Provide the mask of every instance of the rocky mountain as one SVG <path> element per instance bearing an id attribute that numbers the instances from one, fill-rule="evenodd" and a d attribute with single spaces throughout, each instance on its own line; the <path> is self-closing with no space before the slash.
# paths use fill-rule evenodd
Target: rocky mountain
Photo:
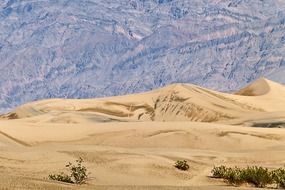
<path id="1" fill-rule="evenodd" d="M 284 81 L 284 75 L 279 73 L 285 68 L 285 2 L 281 0 L 144 0 L 11 0 L 0 0 L 0 111 L 6 111 L 20 104 L 30 101 L 46 98 L 88 98 L 124 94 L 149 90 L 172 83 L 192 83 L 216 90 L 233 91 L 262 76 L 271 76 L 278 81 Z"/>

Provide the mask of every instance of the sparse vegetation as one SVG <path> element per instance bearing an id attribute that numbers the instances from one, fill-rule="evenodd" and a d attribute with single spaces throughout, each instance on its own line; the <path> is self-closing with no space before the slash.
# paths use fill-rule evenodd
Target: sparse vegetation
<path id="1" fill-rule="evenodd" d="M 59 174 L 51 174 L 49 175 L 49 179 L 63 182 L 70 183 L 81 184 L 85 183 L 88 178 L 87 169 L 86 167 L 81 164 L 84 162 L 82 158 L 80 157 L 77 161 L 76 159 L 76 164 L 72 164 L 70 161 L 66 166 L 70 171 L 70 175 L 68 175 L 62 172 Z"/>
<path id="2" fill-rule="evenodd" d="M 245 169 L 241 170 L 243 171 L 243 175 L 242 178 L 247 182 L 253 184 L 257 187 L 262 188 L 266 187 L 267 184 L 271 184 L 273 183 L 272 172 L 271 172 L 266 168 L 254 166 L 253 167 L 249 167 Z"/>
<path id="3" fill-rule="evenodd" d="M 185 171 L 189 169 L 189 165 L 188 165 L 186 160 L 180 160 L 176 161 L 175 165 L 174 165 L 177 169 Z"/>
<path id="4" fill-rule="evenodd" d="M 225 176 L 227 172 L 228 168 L 224 166 L 221 166 L 217 167 L 215 165 L 211 172 L 212 173 L 212 177 L 217 178 L 225 178 Z"/>
<path id="5" fill-rule="evenodd" d="M 268 168 L 266 168 L 255 166 L 244 168 L 240 168 L 236 167 L 232 168 L 230 167 L 220 166 L 218 167 L 214 167 L 212 170 L 212 176 L 215 178 L 220 178 L 224 179 L 230 184 L 236 186 L 238 186 L 244 183 L 247 183 L 252 184 L 256 187 L 263 188 L 270 184 L 275 184 L 280 188 L 284 188 L 285 190 L 285 170 L 284 168 L 280 168 L 275 170 L 270 171 Z"/>
<path id="6" fill-rule="evenodd" d="M 243 170 L 240 169 L 236 167 L 234 168 L 229 168 L 225 171 L 228 171 L 225 173 L 225 177 L 224 177 L 228 182 L 230 184 L 236 186 L 240 186 L 243 182 L 244 184 L 244 177 L 243 173 L 244 174 Z"/>
<path id="7" fill-rule="evenodd" d="M 74 183 L 69 175 L 66 174 L 62 172 L 59 174 L 51 174 L 49 175 L 49 179 L 62 182 L 69 183 Z"/>
<path id="8" fill-rule="evenodd" d="M 277 185 L 278 188 L 282 188 L 285 189 L 285 169 L 283 168 L 278 168 L 280 169 L 273 170 L 272 173 L 272 177 L 274 181 Z"/>

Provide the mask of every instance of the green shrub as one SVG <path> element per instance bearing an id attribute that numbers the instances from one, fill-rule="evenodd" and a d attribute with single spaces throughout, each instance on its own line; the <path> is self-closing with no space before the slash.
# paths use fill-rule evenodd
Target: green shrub
<path id="1" fill-rule="evenodd" d="M 212 176 L 215 178 L 220 178 L 224 179 L 230 184 L 236 186 L 238 186 L 244 183 L 249 183 L 254 185 L 257 187 L 262 188 L 269 184 L 276 183 L 279 187 L 283 187 L 284 189 L 285 177 L 285 171 L 284 169 L 280 169 L 272 171 L 270 171 L 266 168 L 254 166 L 241 169 L 237 167 L 232 168 L 230 167 L 221 166 L 217 167 L 212 168 Z"/>
<path id="2" fill-rule="evenodd" d="M 244 181 L 254 184 L 257 187 L 262 188 L 266 187 L 267 184 L 271 184 L 273 183 L 273 179 L 271 173 L 267 168 L 260 167 L 254 166 L 252 167 L 248 167 L 245 169 L 243 169 L 243 174 L 242 178 L 244 178 Z"/>
<path id="3" fill-rule="evenodd" d="M 177 169 L 185 171 L 189 169 L 189 165 L 188 165 L 186 160 L 180 160 L 176 161 L 175 165 L 174 165 Z"/>
<path id="4" fill-rule="evenodd" d="M 224 178 L 225 179 L 226 179 L 228 183 L 232 185 L 237 186 L 241 185 L 245 181 L 244 176 L 244 171 L 236 167 L 234 168 L 227 168 L 226 171 Z"/>
<path id="5" fill-rule="evenodd" d="M 224 179 L 230 184 L 235 186 L 242 185 L 240 184 L 244 183 L 244 178 L 243 171 L 240 169 L 236 167 L 234 168 L 228 168 L 222 165 L 223 166 L 215 167 L 213 168 L 211 172 L 212 173 L 212 177 L 216 178 L 220 178 Z"/>
<path id="6" fill-rule="evenodd" d="M 73 164 L 69 162 L 66 166 L 70 171 L 70 175 L 68 175 L 64 173 L 57 174 L 53 174 L 49 175 L 49 179 L 63 182 L 70 183 L 81 184 L 85 183 L 88 178 L 87 170 L 85 166 L 82 165 L 83 161 L 84 162 L 82 158 L 80 157 L 77 161 L 76 159 L 76 164 Z"/>
<path id="7" fill-rule="evenodd" d="M 282 188 L 285 189 L 285 169 L 283 168 L 278 168 L 280 169 L 273 170 L 271 175 L 272 175 L 273 180 L 277 185 L 278 188 Z"/>
<path id="8" fill-rule="evenodd" d="M 213 177 L 216 178 L 225 178 L 226 173 L 228 169 L 224 166 L 221 166 L 217 167 L 215 165 L 211 172 Z"/>
<path id="9" fill-rule="evenodd" d="M 74 183 L 71 178 L 71 177 L 63 173 L 59 173 L 61 174 L 51 174 L 49 175 L 49 179 L 62 182 L 69 183 Z"/>

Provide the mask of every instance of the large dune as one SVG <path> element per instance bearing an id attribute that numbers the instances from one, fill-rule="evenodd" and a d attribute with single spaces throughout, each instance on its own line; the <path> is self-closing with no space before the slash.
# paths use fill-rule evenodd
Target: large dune
<path id="1" fill-rule="evenodd" d="M 187 84 L 175 84 L 160 89 L 145 93 L 116 97 L 96 99 L 79 100 L 59 99 L 44 100 L 23 105 L 18 108 L 14 111 L 3 116 L 1 118 L 12 119 L 23 119 L 34 122 L 36 120 L 41 122 L 64 123 L 93 122 L 122 121 L 188 121 L 211 122 L 224 122 L 246 118 L 250 115 L 260 114 L 264 115 L 274 112 L 285 112 L 285 103 L 284 99 L 285 93 L 285 87 L 280 84 L 265 79 L 261 79 L 234 94 L 221 93 L 196 86 Z"/>
<path id="2" fill-rule="evenodd" d="M 218 92 L 187 84 L 176 84 L 149 92 L 124 96 L 95 99 L 80 100 L 54 99 L 32 102 L 21 106 L 9 113 L 2 115 L 0 121 L 0 188 L 7 189 L 95 189 L 150 189 L 231 189 L 221 181 L 214 180 L 208 177 L 213 166 L 219 164 L 244 166 L 257 164 L 273 168 L 285 165 L 285 129 L 282 128 L 285 122 L 285 87 L 266 79 L 261 79 L 233 94 Z M 46 180 L 48 174 L 63 170 L 66 163 L 74 160 L 82 156 L 91 172 L 91 177 L 87 184 L 80 187 Z M 190 164 L 190 172 L 180 172 L 172 166 L 177 159 L 187 159 Z M 240 189 L 249 189 L 244 187 Z"/>

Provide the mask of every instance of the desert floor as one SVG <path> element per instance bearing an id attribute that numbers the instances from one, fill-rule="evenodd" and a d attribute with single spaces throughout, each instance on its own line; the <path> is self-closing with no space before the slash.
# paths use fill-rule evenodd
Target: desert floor
<path id="1" fill-rule="evenodd" d="M 256 128 L 205 123 L 181 122 L 119 122 L 88 124 L 46 124 L 40 125 L 14 120 L 0 121 L 0 189 L 132 189 L 214 189 L 233 189 L 222 181 L 210 178 L 211 170 L 214 165 L 224 164 L 230 166 L 262 165 L 271 168 L 279 167 L 285 165 L 285 129 Z M 81 186 L 64 184 L 46 179 L 49 174 L 65 171 L 65 166 L 69 161 L 73 162 L 81 156 L 90 172 L 90 178 L 86 184 Z M 186 159 L 190 165 L 190 171 L 179 171 L 173 165 L 177 159 Z M 240 189 L 255 189 L 251 187 L 241 187 Z"/>

